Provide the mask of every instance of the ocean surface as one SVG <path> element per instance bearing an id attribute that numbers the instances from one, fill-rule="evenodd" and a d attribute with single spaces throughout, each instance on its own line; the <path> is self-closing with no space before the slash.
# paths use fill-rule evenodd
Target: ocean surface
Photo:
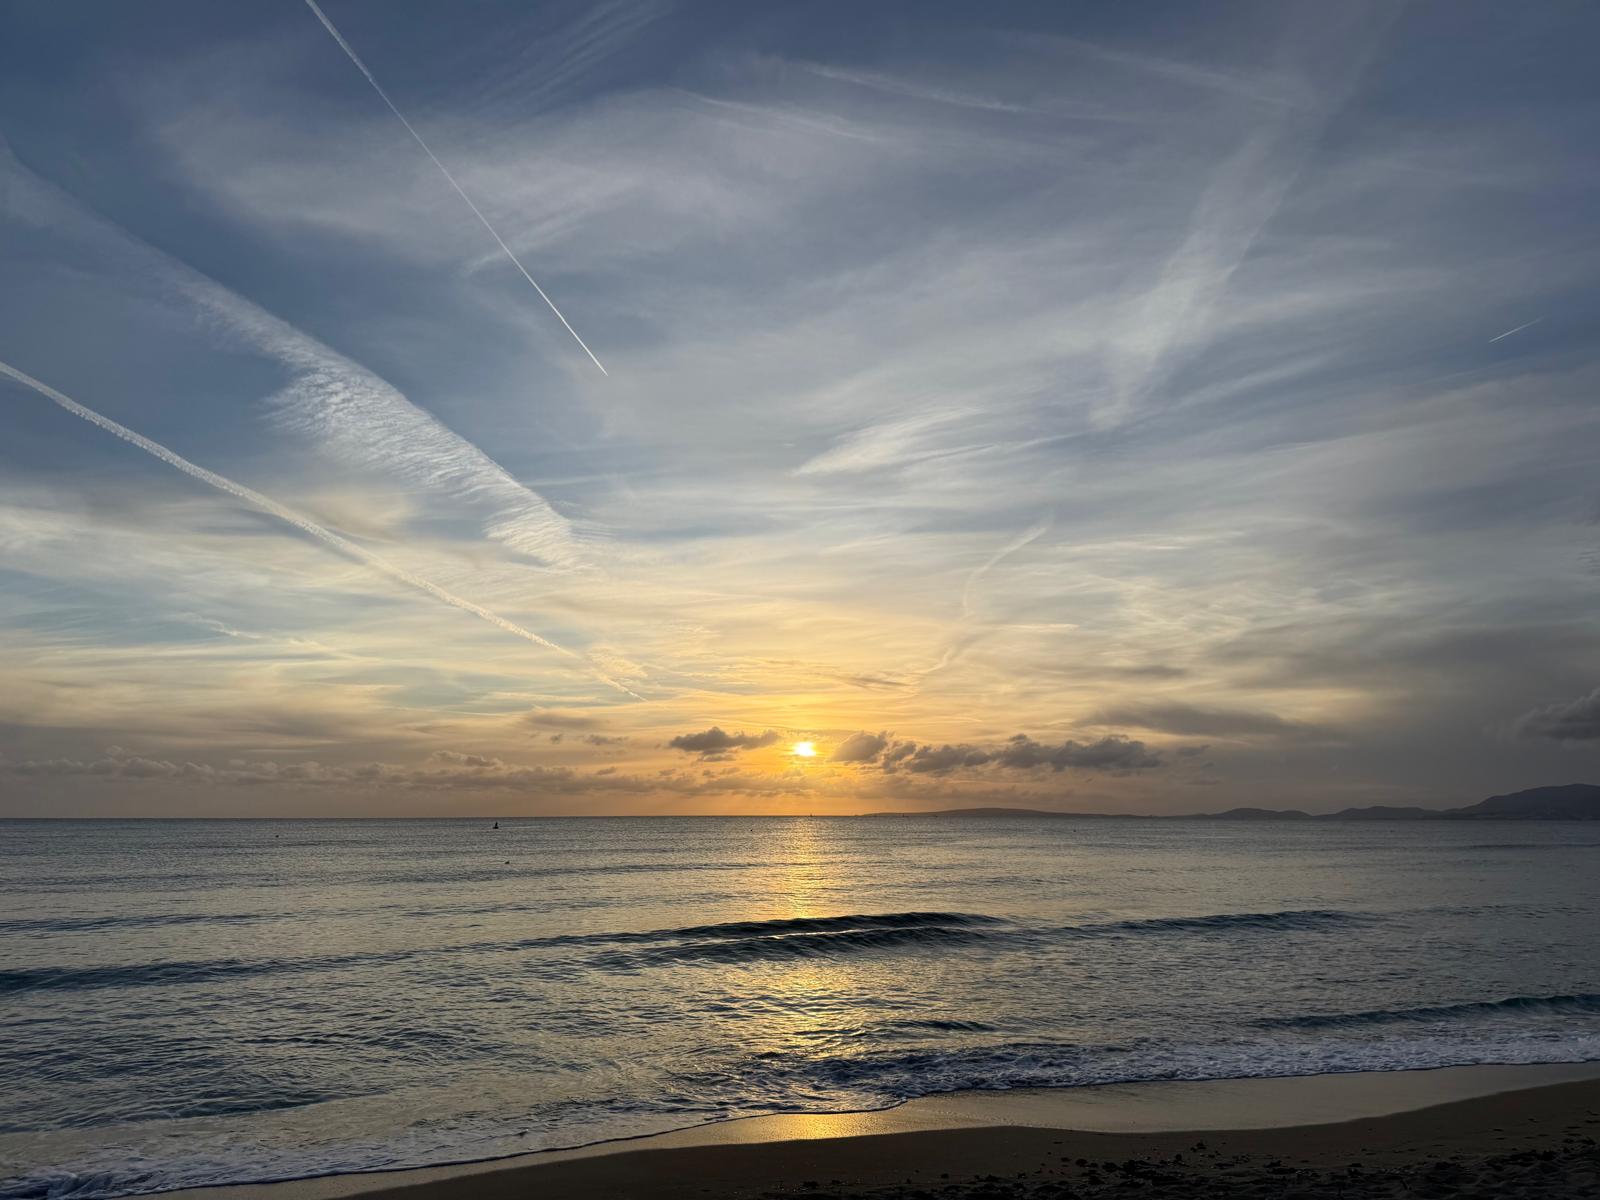
<path id="1" fill-rule="evenodd" d="M 659 1131 L 744 1115 L 876 1108 L 939 1090 L 1600 1059 L 1600 827 L 1557 823 L 1306 824 L 1131 820 L 860 818 L 627 818 L 501 821 L 296 821 L 0 822 L 0 1196 L 102 1197 L 198 1185 L 475 1159 Z"/>

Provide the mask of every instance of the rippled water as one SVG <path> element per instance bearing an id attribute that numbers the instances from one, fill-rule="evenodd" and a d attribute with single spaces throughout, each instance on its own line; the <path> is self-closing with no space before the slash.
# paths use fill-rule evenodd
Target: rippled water
<path id="1" fill-rule="evenodd" d="M 489 822 L 0 822 L 0 1195 L 85 1197 L 500 1155 L 672 1128 L 736 1115 L 876 1107 L 935 1090 L 1482 1063 L 1600 1060 L 1600 828 L 1561 824 L 1228 824 L 1191 821 L 638 818 Z"/>

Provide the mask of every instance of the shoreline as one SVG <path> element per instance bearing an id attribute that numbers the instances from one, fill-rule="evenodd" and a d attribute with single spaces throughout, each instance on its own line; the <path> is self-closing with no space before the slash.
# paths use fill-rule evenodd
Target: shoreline
<path id="1" fill-rule="evenodd" d="M 1548 1141 L 1583 1137 L 1553 1125 L 1568 1109 L 1600 1136 L 1600 1061 L 1567 1064 L 1493 1065 L 1200 1081 L 1172 1081 L 936 1094 L 862 1112 L 757 1116 L 714 1121 L 662 1133 L 473 1161 L 151 1193 L 186 1200 L 323 1200 L 404 1193 L 405 1200 L 516 1197 L 528 1194 L 671 1198 L 817 1192 L 823 1177 L 839 1196 L 921 1181 L 917 1197 L 980 1178 L 992 1190 L 1019 1166 L 1040 1164 L 1030 1177 L 1064 1179 L 1085 1173 L 1076 1161 L 1184 1164 L 1183 1146 L 1209 1142 L 1212 1154 L 1290 1159 L 1330 1166 L 1359 1153 L 1432 1164 L 1494 1146 L 1519 1154 L 1543 1152 Z M 1085 1150 L 1056 1155 L 1060 1169 L 1051 1175 L 1044 1148 Z M 1202 1170 L 1198 1159 L 1182 1167 L 1176 1179 Z M 1520 1122 L 1522 1138 L 1513 1145 L 1504 1131 Z M 1103 1187 L 1109 1177 L 1098 1175 L 1075 1186 Z M 1546 1195 L 1564 1194 L 1545 1178 Z"/>

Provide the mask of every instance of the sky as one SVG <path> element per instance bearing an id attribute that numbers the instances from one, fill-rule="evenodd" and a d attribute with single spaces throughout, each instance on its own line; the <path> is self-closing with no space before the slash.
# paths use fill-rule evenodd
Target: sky
<path id="1" fill-rule="evenodd" d="M 136 6 L 15 0 L 0 11 L 0 816 L 829 813 L 999 805 L 1114 813 L 1467 802 L 1525 786 L 1600 779 L 1600 87 L 1591 68 L 1600 12 L 1586 3 L 732 3 L 319 0 L 348 53 L 303 0 L 149 0 Z"/>

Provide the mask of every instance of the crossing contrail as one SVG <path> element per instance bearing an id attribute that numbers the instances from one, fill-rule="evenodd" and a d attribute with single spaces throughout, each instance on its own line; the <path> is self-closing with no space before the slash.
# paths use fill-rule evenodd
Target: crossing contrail
<path id="1" fill-rule="evenodd" d="M 603 375 L 609 374 L 600 361 L 503 239 L 482 212 L 391 99 L 362 60 L 314 0 L 305 0 L 309 8 L 421 148 L 450 185 L 471 210 L 506 256 L 549 307 Z"/>
<path id="2" fill-rule="evenodd" d="M 0 360 L 0 373 L 46 398 L 68 412 L 124 440 L 182 472 L 304 532 L 340 552 L 385 575 L 477 617 L 502 630 L 534 644 L 585 664 L 591 674 L 611 687 L 637 698 L 635 693 L 600 671 L 577 653 L 562 646 L 369 551 L 265 495 L 200 466 L 164 446 L 79 403 L 33 377 Z"/>
<path id="3" fill-rule="evenodd" d="M 1544 318 L 1542 316 L 1533 320 L 1509 330 L 1488 340 L 1487 344 L 1491 344 L 1531 327 L 1541 322 Z"/>

